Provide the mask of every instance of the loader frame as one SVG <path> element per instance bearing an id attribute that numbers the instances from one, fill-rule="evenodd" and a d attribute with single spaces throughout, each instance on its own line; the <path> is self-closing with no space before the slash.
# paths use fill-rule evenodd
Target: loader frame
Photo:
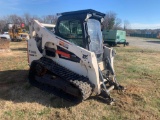
<path id="1" fill-rule="evenodd" d="M 114 70 L 113 62 L 115 54 L 115 51 L 111 48 L 105 47 L 107 46 L 102 46 L 102 35 L 100 29 L 100 24 L 103 20 L 104 14 L 93 10 L 81 10 L 83 11 L 68 12 L 60 14 L 61 15 L 58 20 L 55 28 L 52 28 L 56 31 L 49 31 L 45 26 L 51 27 L 51 25 L 41 23 L 37 20 L 33 20 L 30 24 L 30 28 L 31 38 L 28 42 L 28 57 L 30 68 L 29 77 L 30 83 L 36 85 L 33 81 L 38 81 L 37 84 L 46 84 L 51 85 L 49 84 L 53 82 L 51 76 L 55 75 L 59 77 L 64 81 L 69 83 L 71 86 L 69 87 L 77 87 L 77 89 L 81 94 L 82 101 L 83 100 L 87 99 L 91 94 L 98 95 L 104 90 L 111 104 L 113 100 L 110 96 L 109 91 L 115 88 L 117 89 L 122 88 L 117 82 Z M 83 41 L 81 45 L 75 43 L 66 38 L 62 33 L 61 35 L 60 26 L 62 21 L 66 21 L 62 25 L 63 28 L 67 19 L 70 23 L 70 20 L 79 20 L 82 29 L 81 34 L 82 32 L 83 37 L 81 38 Z M 90 20 L 94 21 L 93 23 L 97 24 L 97 31 L 95 31 L 89 28 L 89 24 L 86 22 Z M 52 85 L 61 89 L 66 92 L 68 88 L 64 89 L 62 85 L 58 86 L 56 83 Z M 97 39 L 92 36 L 90 36 L 92 32 L 97 32 Z M 94 45 L 98 51 L 94 51 Z M 110 75 L 114 79 L 110 80 Z M 109 88 L 105 86 L 109 83 Z M 98 40 L 100 41 L 91 41 L 93 40 Z M 44 81 L 42 78 L 47 79 Z M 60 67 L 55 67 L 58 65 Z M 62 83 L 57 83 L 60 84 Z"/>

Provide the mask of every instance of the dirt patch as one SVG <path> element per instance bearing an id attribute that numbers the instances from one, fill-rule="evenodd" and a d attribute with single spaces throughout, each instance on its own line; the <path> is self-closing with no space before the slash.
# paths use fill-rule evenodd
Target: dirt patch
<path id="1" fill-rule="evenodd" d="M 136 93 L 141 94 L 146 91 L 145 90 L 145 89 L 141 87 L 139 87 L 135 85 L 130 85 L 128 86 L 127 87 L 127 91 L 125 92 L 132 94 L 130 93 L 135 94 Z"/>
<path id="2" fill-rule="evenodd" d="M 158 39 L 146 38 L 132 37 L 128 37 L 126 38 L 129 43 L 130 46 L 134 46 L 139 47 L 143 49 L 148 49 L 153 50 L 160 51 L 160 40 Z"/>
<path id="3" fill-rule="evenodd" d="M 130 85 L 128 86 L 127 87 L 127 88 L 125 92 L 121 92 L 119 93 L 120 95 L 118 99 L 119 99 L 117 103 L 117 104 L 119 107 L 124 109 L 125 110 L 129 109 L 125 107 L 127 107 L 134 104 L 135 101 L 143 101 L 145 100 L 141 97 L 141 93 L 142 95 L 145 91 L 145 89 L 134 85 Z"/>

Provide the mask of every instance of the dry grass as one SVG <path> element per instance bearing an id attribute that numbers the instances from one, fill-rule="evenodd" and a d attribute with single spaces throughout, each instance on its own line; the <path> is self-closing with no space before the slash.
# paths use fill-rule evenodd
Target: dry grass
<path id="1" fill-rule="evenodd" d="M 77 105 L 64 100 L 57 97 L 51 94 L 49 94 L 29 85 L 27 81 L 28 68 L 27 61 L 26 42 L 11 42 L 11 48 L 12 52 L 8 53 L 0 53 L 0 112 L 0 120 L 7 120 L 14 119 L 12 120 L 27 119 L 41 119 L 64 120 L 156 120 L 160 119 L 160 79 L 159 75 L 160 71 L 160 58 L 159 56 L 160 52 L 141 49 L 133 47 L 120 47 L 116 48 L 117 52 L 117 55 L 115 59 L 115 67 L 117 75 L 117 78 L 121 84 L 125 86 L 128 90 L 124 93 L 118 93 L 114 90 L 111 94 L 117 100 L 116 104 L 112 106 L 108 105 L 102 100 L 100 98 L 96 97 L 91 98 Z"/>
<path id="2" fill-rule="evenodd" d="M 10 52 L 10 47 L 9 49 L 10 41 L 9 40 L 0 38 L 0 53 L 5 52 Z"/>
<path id="3" fill-rule="evenodd" d="M 0 49 L 9 49 L 9 45 L 10 41 L 6 39 L 1 39 L 0 37 Z"/>

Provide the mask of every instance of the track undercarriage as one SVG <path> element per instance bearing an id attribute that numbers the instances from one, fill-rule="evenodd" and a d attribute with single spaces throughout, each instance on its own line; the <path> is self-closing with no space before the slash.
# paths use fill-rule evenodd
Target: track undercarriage
<path id="1" fill-rule="evenodd" d="M 41 89 L 55 94 L 55 95 L 70 101 L 75 102 L 81 102 L 82 100 L 86 100 L 91 95 L 92 91 L 92 84 L 90 83 L 89 82 L 88 78 L 79 75 L 61 66 L 49 59 L 45 58 L 41 58 L 40 60 L 34 61 L 33 62 L 31 65 L 29 73 L 29 82 L 33 85 Z"/>
<path id="2" fill-rule="evenodd" d="M 32 62 L 29 73 L 29 82 L 34 86 L 50 93 L 52 93 L 64 99 L 77 103 L 82 101 L 85 100 L 90 97 L 93 91 L 94 87 L 94 85 L 93 84 L 89 82 L 88 78 L 85 77 L 77 74 L 61 66 L 55 62 L 50 59 L 43 57 L 39 60 L 36 60 Z M 114 100 L 110 97 L 109 93 L 111 89 L 116 89 L 120 90 L 125 89 L 121 86 L 110 80 L 103 83 L 107 84 L 108 83 L 109 84 L 108 88 L 105 84 L 106 87 L 105 88 L 102 84 L 102 93 L 107 93 L 102 96 L 107 100 L 106 103 L 107 101 L 110 105 Z"/>

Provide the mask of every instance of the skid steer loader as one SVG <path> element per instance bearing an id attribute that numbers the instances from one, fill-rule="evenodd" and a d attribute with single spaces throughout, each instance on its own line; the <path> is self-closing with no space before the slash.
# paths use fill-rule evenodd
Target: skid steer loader
<path id="1" fill-rule="evenodd" d="M 28 78 L 30 83 L 35 86 L 43 90 L 51 92 L 65 99 L 73 101 L 73 102 L 86 100 L 88 98 L 92 95 L 98 95 L 105 92 L 105 96 L 104 96 L 109 103 L 113 103 L 113 99 L 110 95 L 110 91 L 114 89 L 121 90 L 125 88 L 117 83 L 113 64 L 113 60 L 115 55 L 115 51 L 111 48 L 103 46 L 102 34 L 101 29 L 101 24 L 105 15 L 105 14 L 98 12 L 94 10 L 89 9 L 87 10 L 83 10 L 63 13 L 59 14 L 59 17 L 56 26 L 52 30 L 48 30 L 47 27 L 52 27 L 52 25 L 43 24 L 36 20 L 30 21 L 30 30 L 31 38 L 28 42 L 28 59 L 30 67 L 29 74 Z"/>

